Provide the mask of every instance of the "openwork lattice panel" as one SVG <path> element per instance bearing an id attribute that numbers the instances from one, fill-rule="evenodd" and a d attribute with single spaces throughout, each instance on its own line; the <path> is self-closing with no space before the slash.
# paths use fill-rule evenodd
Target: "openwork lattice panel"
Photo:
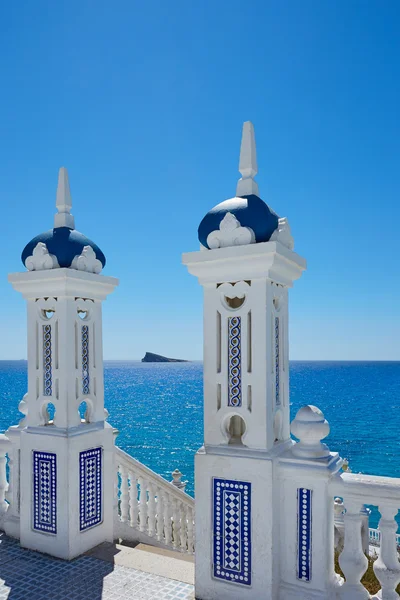
<path id="1" fill-rule="evenodd" d="M 239 584 L 251 585 L 251 484 L 247 482 L 213 478 L 213 532 L 214 536 L 213 543 L 213 573 L 214 577 Z"/>
<path id="2" fill-rule="evenodd" d="M 34 491 L 33 524 L 33 529 L 44 532 L 57 534 L 57 491 L 56 454 L 52 453 L 33 451 L 33 483 Z"/>
<path id="3" fill-rule="evenodd" d="M 89 364 L 89 327 L 85 324 L 82 328 L 81 336 L 82 354 L 82 392 L 85 396 L 90 393 L 90 387 Z"/>
<path id="4" fill-rule="evenodd" d="M 312 491 L 304 488 L 299 488 L 297 491 L 298 513 L 298 552 L 297 575 L 298 579 L 305 581 L 311 581 L 311 576 L 312 534 Z"/>
<path id="5" fill-rule="evenodd" d="M 279 317 L 275 317 L 275 391 L 276 405 L 281 405 L 280 392 L 280 322 Z"/>
<path id="6" fill-rule="evenodd" d="M 43 325 L 43 392 L 44 396 L 52 396 L 52 329 L 51 325 Z"/>
<path id="7" fill-rule="evenodd" d="M 241 316 L 228 317 L 228 372 L 228 406 L 237 407 L 241 406 L 242 402 L 241 366 Z"/>
<path id="8" fill-rule="evenodd" d="M 94 526 L 102 522 L 102 448 L 94 448 L 80 453 L 80 529 L 81 531 Z"/>

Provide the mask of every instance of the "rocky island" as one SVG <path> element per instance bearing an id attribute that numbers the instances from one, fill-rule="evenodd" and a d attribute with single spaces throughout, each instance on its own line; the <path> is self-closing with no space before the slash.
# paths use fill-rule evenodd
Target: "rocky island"
<path id="1" fill-rule="evenodd" d="M 189 362 L 189 361 L 181 359 L 177 359 L 169 358 L 156 354 L 148 352 L 147 351 L 144 357 L 141 362 L 174 362 L 172 363 L 179 362 Z"/>

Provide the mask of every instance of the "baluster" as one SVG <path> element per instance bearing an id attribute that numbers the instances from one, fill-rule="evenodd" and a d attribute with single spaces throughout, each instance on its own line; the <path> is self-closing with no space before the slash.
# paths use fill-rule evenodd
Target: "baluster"
<path id="1" fill-rule="evenodd" d="M 341 552 L 343 548 L 344 532 L 344 508 L 343 501 L 339 498 L 335 498 L 334 503 L 334 539 L 335 549 Z"/>
<path id="2" fill-rule="evenodd" d="M 113 500 L 114 518 L 119 519 L 120 515 L 119 506 L 119 465 L 117 465 L 116 474 L 115 478 L 114 479 L 114 496 Z"/>
<path id="3" fill-rule="evenodd" d="M 144 477 L 139 477 L 140 490 L 139 511 L 139 527 L 141 532 L 145 531 L 147 527 L 147 481 Z"/>
<path id="4" fill-rule="evenodd" d="M 173 500 L 173 545 L 174 549 L 179 549 L 180 547 L 180 511 L 179 504 L 177 500 Z"/>
<path id="5" fill-rule="evenodd" d="M 187 552 L 187 515 L 186 506 L 182 504 L 181 503 L 180 512 L 180 521 L 181 525 L 180 532 L 180 541 L 181 551 L 185 553 Z"/>
<path id="6" fill-rule="evenodd" d="M 137 478 L 133 472 L 129 471 L 129 476 L 130 484 L 129 491 L 130 513 L 130 526 L 134 528 L 138 528 L 138 518 L 139 512 L 138 499 Z"/>
<path id="7" fill-rule="evenodd" d="M 164 541 L 167 546 L 171 546 L 172 538 L 172 533 L 171 510 L 171 502 L 169 497 L 166 493 L 163 498 L 164 514 Z"/>
<path id="8" fill-rule="evenodd" d="M 397 552 L 396 541 L 397 524 L 395 518 L 398 511 L 396 506 L 384 503 L 384 505 L 379 505 L 379 510 L 381 514 L 379 525 L 381 540 L 379 555 L 373 566 L 374 571 L 382 587 L 381 592 L 381 596 L 382 600 L 398 600 L 399 596 L 395 590 L 400 580 L 400 565 Z"/>
<path id="9" fill-rule="evenodd" d="M 123 467 L 121 465 L 119 470 L 121 478 L 121 488 L 120 503 L 121 521 L 125 523 L 129 521 L 129 494 L 128 477 L 127 470 Z"/>
<path id="10" fill-rule="evenodd" d="M 152 537 L 155 533 L 155 496 L 154 489 L 153 485 L 149 482 L 148 489 L 148 535 Z"/>
<path id="11" fill-rule="evenodd" d="M 194 546 L 193 525 L 193 511 L 191 507 L 187 507 L 187 539 L 188 551 L 191 555 L 194 551 Z"/>
<path id="12" fill-rule="evenodd" d="M 0 518 L 4 515 L 8 508 L 8 504 L 5 499 L 5 495 L 8 488 L 8 485 L 6 473 L 6 467 L 7 459 L 5 450 L 0 450 Z"/>
<path id="13" fill-rule="evenodd" d="M 16 473 L 14 465 L 14 448 L 11 448 L 8 454 L 8 463 L 9 471 L 8 482 L 8 486 L 5 494 L 5 498 L 8 504 L 8 512 L 14 512 L 15 508 L 13 501 L 14 487 L 14 480 Z"/>
<path id="14" fill-rule="evenodd" d="M 363 505 L 354 500 L 345 501 L 346 511 L 344 518 L 344 548 L 339 557 L 339 563 L 346 579 L 340 590 L 340 595 L 342 600 L 366 600 L 371 597 L 360 581 L 368 566 L 368 561 L 363 552 L 361 532 L 362 524 L 362 518 L 360 511 Z"/>
<path id="15" fill-rule="evenodd" d="M 163 497 L 161 489 L 157 487 L 157 540 L 163 542 L 164 540 L 164 512 Z"/>

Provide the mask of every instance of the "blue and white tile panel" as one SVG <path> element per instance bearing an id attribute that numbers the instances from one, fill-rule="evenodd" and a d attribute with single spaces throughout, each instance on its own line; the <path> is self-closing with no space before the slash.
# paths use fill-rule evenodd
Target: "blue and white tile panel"
<path id="1" fill-rule="evenodd" d="M 251 484 L 247 482 L 214 478 L 213 483 L 213 574 L 215 578 L 239 584 L 250 586 L 251 582 Z"/>
<path id="2" fill-rule="evenodd" d="M 297 579 L 304 581 L 311 581 L 312 575 L 311 565 L 312 559 L 312 491 L 304 488 L 299 488 L 297 491 L 298 515 L 298 550 L 297 573 Z"/>
<path id="3" fill-rule="evenodd" d="M 241 316 L 228 317 L 228 400 L 228 406 L 235 407 L 240 407 L 242 403 L 241 366 Z"/>
<path id="4" fill-rule="evenodd" d="M 43 325 L 43 396 L 52 396 L 52 330 L 51 325 Z"/>
<path id="5" fill-rule="evenodd" d="M 102 522 L 102 448 L 99 447 L 80 452 L 80 529 L 81 531 L 97 525 Z"/>
<path id="6" fill-rule="evenodd" d="M 280 322 L 279 317 L 275 317 L 275 395 L 276 405 L 281 405 L 280 392 Z"/>
<path id="7" fill-rule="evenodd" d="M 34 490 L 33 509 L 33 529 L 39 531 L 55 534 L 57 533 L 57 479 L 56 454 L 45 452 L 33 451 L 33 486 Z"/>
<path id="8" fill-rule="evenodd" d="M 81 335 L 82 357 L 82 394 L 86 395 L 90 393 L 90 387 L 89 364 L 89 328 L 87 325 L 83 325 Z"/>

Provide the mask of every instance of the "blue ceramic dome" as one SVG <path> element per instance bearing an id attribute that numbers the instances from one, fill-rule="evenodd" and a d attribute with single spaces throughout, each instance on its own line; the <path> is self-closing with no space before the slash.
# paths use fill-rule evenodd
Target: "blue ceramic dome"
<path id="1" fill-rule="evenodd" d="M 222 220 L 227 213 L 232 213 L 238 220 L 242 227 L 249 227 L 254 231 L 256 242 L 268 242 L 273 232 L 277 229 L 279 217 L 268 206 L 263 200 L 256 195 L 252 194 L 250 195 L 237 197 L 226 200 L 217 205 L 208 212 L 201 222 L 198 229 L 198 237 L 201 244 L 209 249 L 207 242 L 208 235 L 212 232 L 219 229 L 220 224 Z"/>
<path id="2" fill-rule="evenodd" d="M 106 263 L 106 259 L 103 253 L 97 245 L 77 230 L 66 227 L 57 227 L 36 236 L 26 245 L 22 253 L 21 258 L 24 265 L 27 258 L 33 254 L 33 250 L 39 242 L 45 243 L 49 253 L 55 255 L 60 267 L 70 267 L 72 262 L 75 257 L 81 255 L 82 251 L 85 246 L 89 246 L 94 250 L 96 257 L 102 263 L 103 269 Z"/>

